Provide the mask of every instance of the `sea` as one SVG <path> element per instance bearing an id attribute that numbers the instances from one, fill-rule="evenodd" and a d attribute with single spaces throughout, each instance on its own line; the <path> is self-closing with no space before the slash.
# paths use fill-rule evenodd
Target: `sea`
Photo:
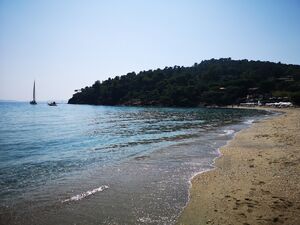
<path id="1" fill-rule="evenodd" d="M 189 200 L 189 189 L 193 175 L 212 169 L 214 159 L 220 155 L 219 148 L 232 139 L 237 132 L 250 126 L 253 122 L 270 116 L 270 112 L 252 109 L 222 108 L 173 108 L 151 107 L 99 106 L 59 104 L 50 108 L 45 102 L 32 105 L 26 102 L 0 102 L 0 224 L 44 225 L 61 224 L 93 224 L 110 224 L 114 225 L 135 224 L 175 224 L 178 217 Z"/>

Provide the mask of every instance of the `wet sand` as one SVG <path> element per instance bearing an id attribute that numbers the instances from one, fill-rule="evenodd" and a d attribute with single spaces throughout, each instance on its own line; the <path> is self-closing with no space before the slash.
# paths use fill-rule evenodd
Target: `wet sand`
<path id="1" fill-rule="evenodd" d="M 219 150 L 223 155 L 215 161 L 216 169 L 200 174 L 192 180 L 192 187 L 190 191 L 190 201 L 180 216 L 177 224 L 184 225 L 203 225 L 207 224 L 222 225 L 237 224 L 246 225 L 267 224 L 265 225 L 280 224 L 288 224 L 293 225 L 300 224 L 300 109 L 281 109 L 285 114 L 255 123 L 249 128 L 238 133 L 233 140 Z"/>

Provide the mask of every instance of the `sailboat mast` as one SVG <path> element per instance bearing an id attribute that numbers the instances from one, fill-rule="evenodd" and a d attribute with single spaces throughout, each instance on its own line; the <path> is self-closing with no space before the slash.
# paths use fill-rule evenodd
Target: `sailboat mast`
<path id="1" fill-rule="evenodd" d="M 33 101 L 35 101 L 35 82 L 34 80 L 33 93 Z"/>

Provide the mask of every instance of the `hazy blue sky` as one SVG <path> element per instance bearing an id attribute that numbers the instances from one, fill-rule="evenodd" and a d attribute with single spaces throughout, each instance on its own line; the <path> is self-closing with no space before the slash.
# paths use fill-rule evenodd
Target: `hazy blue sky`
<path id="1" fill-rule="evenodd" d="M 92 85 L 95 80 L 102 80 L 129 72 L 159 68 L 176 65 L 190 65 L 205 59 L 224 57 L 231 57 L 235 59 L 244 59 L 265 60 L 295 64 L 300 64 L 300 0 L 293 0 L 212 0 L 202 1 L 183 0 L 179 1 L 173 0 L 135 0 L 106 1 L 78 0 L 0 0 L 0 99 L 31 100 L 33 79 L 37 81 L 37 100 L 62 99 L 67 99 L 71 97 L 74 89 Z"/>

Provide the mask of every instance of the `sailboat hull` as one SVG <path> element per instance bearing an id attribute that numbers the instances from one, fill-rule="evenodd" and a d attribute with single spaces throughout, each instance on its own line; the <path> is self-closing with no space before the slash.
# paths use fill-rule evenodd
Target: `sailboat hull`
<path id="1" fill-rule="evenodd" d="M 36 105 L 37 104 L 36 101 L 30 101 L 31 106 L 32 105 Z"/>

